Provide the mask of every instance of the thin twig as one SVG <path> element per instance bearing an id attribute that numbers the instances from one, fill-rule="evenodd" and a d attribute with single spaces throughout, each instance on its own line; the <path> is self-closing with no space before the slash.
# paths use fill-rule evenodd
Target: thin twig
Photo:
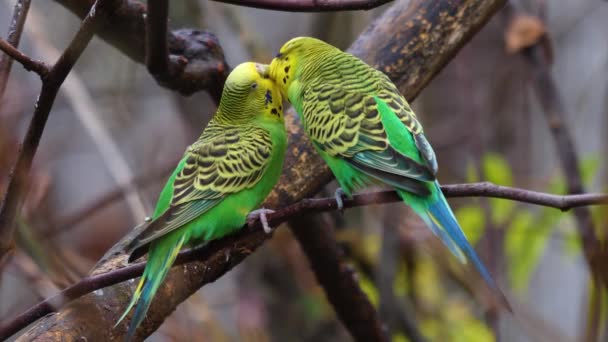
<path id="1" fill-rule="evenodd" d="M 361 10 L 369 10 L 393 1 L 394 0 L 212 0 L 212 1 L 231 4 L 248 7 L 281 11 L 296 12 L 319 12 L 338 11 Z"/>
<path id="2" fill-rule="evenodd" d="M 539 205 L 567 211 L 573 208 L 591 205 L 604 205 L 608 204 L 608 194 L 592 194 L 558 195 L 512 187 L 496 185 L 490 182 L 480 182 L 474 183 L 447 185 L 440 186 L 446 197 L 468 197 L 473 196 L 498 198 Z"/>
<path id="3" fill-rule="evenodd" d="M 134 221 L 138 221 L 146 215 L 147 211 L 143 200 L 137 189 L 132 187 L 130 180 L 134 178 L 132 169 L 111 133 L 98 110 L 94 100 L 83 81 L 77 72 L 73 72 L 70 77 L 66 79 L 62 86 L 61 91 L 72 107 L 74 112 L 99 152 L 104 165 L 121 189 Z M 43 25 L 40 14 L 34 7 L 30 14 L 30 22 L 26 29 L 38 53 L 50 59 L 57 59 L 60 55 L 60 51 L 50 43 L 47 32 L 42 29 Z"/>
<path id="4" fill-rule="evenodd" d="M 420 91 L 467 41 L 504 5 L 505 0 L 489 0 L 435 1 L 413 0 L 396 2 L 363 33 L 351 47 L 349 51 L 380 70 L 384 70 L 399 87 L 410 102 Z M 245 229 L 232 236 L 216 242 L 224 247 L 203 261 L 197 261 L 172 269 L 160 290 L 147 319 L 138 331 L 137 337 L 142 339 L 151 334 L 174 308 L 202 286 L 219 278 L 250 255 L 267 240 L 268 236 L 259 230 L 252 231 Z M 51 339 L 59 333 L 66 338 L 110 339 L 119 338 L 126 332 L 126 323 L 112 330 L 113 323 L 134 289 L 134 284 L 126 282 L 104 289 L 103 293 L 87 295 L 69 304 L 57 315 L 48 316 L 36 324 L 24 335 L 24 339 Z M 292 110 L 285 118 L 291 138 L 285 162 L 285 171 L 275 189 L 269 197 L 266 205 L 273 208 L 294 203 L 304 198 L 312 196 L 331 179 L 329 170 L 315 152 L 296 119 Z M 139 61 L 143 60 L 143 20 L 144 6 L 139 5 L 140 11 L 135 10 L 139 1 L 128 1 L 100 34 L 125 51 L 139 51 Z M 129 234 L 107 252 L 94 269 L 95 274 L 123 267 L 125 258 L 123 247 L 133 236 Z M 56 0 L 73 9 L 88 9 L 88 1 Z M 173 48 L 182 41 L 169 39 L 171 60 L 183 50 Z M 191 42 L 195 36 L 184 36 L 184 42 Z M 208 57 L 208 50 L 202 49 L 202 55 Z M 409 63 L 401 63 L 405 57 Z"/>
<path id="5" fill-rule="evenodd" d="M 585 192 L 582 179 L 577 152 L 566 121 L 565 106 L 551 72 L 548 59 L 549 47 L 549 36 L 545 35 L 538 40 L 534 45 L 521 51 L 530 66 L 532 78 L 531 85 L 539 101 L 549 128 L 553 137 L 557 153 L 565 178 L 568 194 L 581 194 Z M 608 268 L 605 262 L 606 252 L 596 233 L 590 210 L 586 208 L 579 208 L 574 211 L 574 216 L 577 222 L 577 228 L 582 242 L 584 255 L 591 271 L 594 275 L 593 279 L 599 279 L 608 288 Z M 510 19 L 516 14 L 513 6 L 508 6 L 506 14 Z M 544 13 L 544 1 L 541 5 L 541 14 Z"/>
<path id="6" fill-rule="evenodd" d="M 15 48 L 18 48 L 21 36 L 29 8 L 31 0 L 17 0 L 14 7 L 13 14 L 10 24 L 7 36 L 7 42 Z M 0 56 L 0 100 L 2 99 L 10 73 L 13 59 L 6 55 Z"/>
<path id="7" fill-rule="evenodd" d="M 61 85 L 101 24 L 102 20 L 108 12 L 112 11 L 120 0 L 97 0 L 83 21 L 79 30 L 67 48 L 49 72 L 42 78 L 43 82 L 41 91 L 37 101 L 33 115 L 15 164 L 12 170 L 7 189 L 0 208 L 0 267 L 4 257 L 13 249 L 13 238 L 15 227 L 15 219 L 20 208 L 27 189 L 27 180 L 33 159 L 36 152 L 50 112 L 59 89 Z"/>
<path id="8" fill-rule="evenodd" d="M 6 41 L 0 38 L 0 49 L 7 55 L 21 64 L 25 69 L 29 71 L 33 71 L 43 78 L 49 73 L 50 69 L 44 62 L 38 61 L 32 59 L 18 50 L 12 45 Z"/>
<path id="9" fill-rule="evenodd" d="M 153 75 L 161 86 L 177 91 L 184 95 L 189 95 L 202 90 L 208 91 L 217 104 L 221 96 L 222 86 L 230 70 L 224 58 L 223 51 L 216 36 L 211 32 L 194 29 L 180 29 L 172 31 L 157 39 L 166 39 L 169 52 L 169 74 Z M 146 64 L 146 24 L 148 16 L 146 6 L 143 2 L 134 0 L 126 1 L 122 0 L 120 10 L 115 12 L 110 18 L 111 24 L 103 27 L 96 33 L 100 38 L 115 46 L 136 62 Z M 91 5 L 90 1 L 54 0 L 82 18 L 88 13 Z"/>
<path id="10" fill-rule="evenodd" d="M 49 238 L 58 234 L 64 233 L 98 211 L 112 204 L 121 199 L 124 195 L 124 190 L 120 187 L 99 196 L 96 200 L 73 213 L 68 215 L 60 220 L 47 230 L 43 232 L 44 236 Z M 177 160 L 149 173 L 135 177 L 129 184 L 128 189 L 135 189 L 153 184 L 168 175 L 174 168 L 177 163 Z"/>
<path id="11" fill-rule="evenodd" d="M 446 185 L 441 187 L 446 197 L 487 197 L 507 199 L 565 210 L 586 205 L 608 205 L 608 194 L 557 195 L 532 191 L 524 189 L 496 185 L 488 182 Z M 43 316 L 57 309 L 67 302 L 95 290 L 140 276 L 143 271 L 145 263 L 138 263 L 113 271 L 84 278 L 79 282 L 48 299 L 35 305 L 8 323 L 0 324 L 0 340 L 6 339 L 13 334 Z M 316 199 L 306 199 L 268 215 L 268 221 L 271 226 L 277 226 L 287 221 L 313 213 L 318 213 L 336 210 L 337 206 L 335 197 Z M 380 204 L 402 201 L 395 191 L 379 191 L 353 195 L 352 199 L 343 199 L 344 208 L 351 208 L 374 204 Z M 204 260 L 205 256 L 213 254 L 227 244 L 221 242 L 231 238 L 227 237 L 203 247 L 191 249 L 180 252 L 174 266 L 196 260 Z M 257 221 L 248 225 L 242 230 L 249 231 L 261 229 L 261 224 Z M 311 229 L 311 227 L 301 227 L 300 229 Z M 231 255 L 229 249 L 226 255 Z"/>

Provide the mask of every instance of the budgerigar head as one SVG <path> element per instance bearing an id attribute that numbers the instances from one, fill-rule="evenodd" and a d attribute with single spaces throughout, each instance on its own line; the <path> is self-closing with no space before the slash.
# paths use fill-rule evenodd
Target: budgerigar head
<path id="1" fill-rule="evenodd" d="M 282 101 L 280 92 L 276 84 L 269 76 L 269 66 L 265 64 L 261 64 L 250 62 L 245 62 L 234 68 L 228 77 L 225 83 L 217 114 L 218 120 L 238 122 L 251 120 L 261 116 L 272 119 L 283 120 Z"/>
<path id="2" fill-rule="evenodd" d="M 281 90 L 282 95 L 287 99 L 287 92 L 292 82 L 300 77 L 305 65 L 311 69 L 323 63 L 323 57 L 327 51 L 337 51 L 336 48 L 318 39 L 310 37 L 298 37 L 290 40 L 283 45 L 276 56 L 272 61 L 270 65 L 270 77 L 274 80 Z"/>

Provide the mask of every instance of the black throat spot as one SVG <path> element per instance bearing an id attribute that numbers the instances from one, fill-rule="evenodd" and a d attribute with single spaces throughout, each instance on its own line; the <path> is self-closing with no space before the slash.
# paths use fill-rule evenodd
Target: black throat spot
<path id="1" fill-rule="evenodd" d="M 265 105 L 267 106 L 268 104 L 273 102 L 272 95 L 270 90 L 267 90 L 267 91 L 265 95 Z"/>

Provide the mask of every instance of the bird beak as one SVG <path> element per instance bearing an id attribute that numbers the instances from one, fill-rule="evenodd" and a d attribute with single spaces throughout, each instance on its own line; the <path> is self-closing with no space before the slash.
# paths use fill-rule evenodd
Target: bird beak
<path id="1" fill-rule="evenodd" d="M 267 78 L 269 77 L 269 65 L 265 64 L 260 64 L 256 63 L 256 68 L 258 72 L 262 77 Z"/>

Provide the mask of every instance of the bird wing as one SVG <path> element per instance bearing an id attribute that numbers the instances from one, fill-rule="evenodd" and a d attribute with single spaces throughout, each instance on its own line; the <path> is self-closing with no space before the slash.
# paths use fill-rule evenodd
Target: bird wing
<path id="1" fill-rule="evenodd" d="M 304 90 L 302 108 L 307 133 L 318 148 L 330 155 L 343 158 L 354 167 L 371 176 L 387 183 L 418 194 L 428 194 L 428 189 L 418 182 L 426 182 L 435 180 L 436 164 L 432 149 L 424 137 L 421 127 L 410 107 L 387 77 L 369 66 L 363 65 L 362 72 L 356 70 L 349 73 L 339 70 L 332 71 L 333 77 L 342 76 L 330 82 L 312 81 Z M 396 145 L 387 134 L 386 124 L 382 114 L 386 114 L 386 107 L 398 120 L 404 142 Z"/>
<path id="2" fill-rule="evenodd" d="M 190 146 L 184 156 L 181 170 L 177 173 L 173 183 L 173 194 L 169 208 L 161 215 L 149 224 L 147 228 L 135 238 L 129 247 L 136 249 L 188 223 L 211 209 L 227 196 L 252 187 L 261 179 L 270 161 L 272 145 L 270 133 L 262 128 L 256 127 L 244 128 L 224 125 L 222 126 L 209 126 L 197 142 Z"/>

